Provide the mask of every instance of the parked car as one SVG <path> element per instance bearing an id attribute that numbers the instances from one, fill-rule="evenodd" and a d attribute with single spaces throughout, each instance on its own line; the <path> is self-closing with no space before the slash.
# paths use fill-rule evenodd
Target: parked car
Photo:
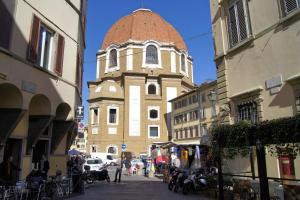
<path id="1" fill-rule="evenodd" d="M 108 165 L 112 165 L 115 166 L 117 161 L 117 160 L 114 156 L 113 154 L 105 153 L 91 153 L 91 158 L 98 158 L 102 159 L 102 161 Z"/>
<path id="2" fill-rule="evenodd" d="M 102 167 L 103 169 L 103 167 L 105 163 L 101 160 L 103 159 L 97 158 L 90 158 L 86 160 L 85 161 L 83 165 L 84 166 L 89 166 L 90 168 L 90 170 L 97 171 L 99 171 Z M 85 172 L 85 167 L 84 170 Z"/>

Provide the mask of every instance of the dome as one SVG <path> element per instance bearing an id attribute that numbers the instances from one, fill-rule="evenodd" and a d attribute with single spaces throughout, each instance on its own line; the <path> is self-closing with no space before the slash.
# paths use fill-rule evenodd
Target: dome
<path id="1" fill-rule="evenodd" d="M 102 98 L 100 97 L 109 98 L 117 98 L 122 99 L 124 98 L 124 94 L 123 90 L 115 81 L 111 80 L 108 80 L 103 82 L 95 88 L 94 95 L 95 93 L 94 98 Z"/>
<path id="2" fill-rule="evenodd" d="M 147 9 L 140 9 L 122 18 L 113 25 L 107 33 L 103 41 L 102 45 L 102 49 L 106 49 L 109 45 L 114 44 L 121 44 L 130 40 L 145 42 L 145 41 L 152 40 L 159 42 L 166 43 L 171 43 L 175 45 L 178 49 L 183 50 L 187 50 L 185 43 L 181 36 L 172 25 L 167 22 L 159 15 Z"/>

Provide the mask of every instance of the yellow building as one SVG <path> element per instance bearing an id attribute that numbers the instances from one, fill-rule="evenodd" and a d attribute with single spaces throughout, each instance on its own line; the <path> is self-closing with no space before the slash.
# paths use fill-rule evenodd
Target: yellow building
<path id="1" fill-rule="evenodd" d="M 126 151 L 134 153 L 136 156 L 149 152 L 150 145 L 154 142 L 164 142 L 168 141 L 171 135 L 171 118 L 170 114 L 172 110 L 171 103 L 167 102 L 185 92 L 189 91 L 194 88 L 193 79 L 193 67 L 192 60 L 189 54 L 186 46 L 180 34 L 168 23 L 157 14 L 147 9 L 139 9 L 121 19 L 112 26 L 104 38 L 101 49 L 97 53 L 97 67 L 96 80 L 88 82 L 90 95 L 89 100 L 89 130 L 88 135 L 89 139 L 88 143 L 90 152 L 107 152 L 120 155 L 122 144 L 126 144 Z"/>
<path id="2" fill-rule="evenodd" d="M 215 52 L 215 59 L 217 70 L 219 103 L 221 112 L 225 111 L 230 113 L 223 120 L 227 123 L 234 123 L 243 120 L 251 121 L 252 123 L 284 117 L 292 116 L 300 112 L 300 59 L 299 55 L 300 49 L 299 31 L 300 23 L 300 2 L 297 0 L 280 0 L 276 1 L 272 0 L 237 0 L 233 1 L 229 0 L 210 0 L 212 25 L 213 29 Z M 270 156 L 269 149 L 266 147 L 268 175 L 270 177 L 300 177 L 300 162 L 299 155 L 295 160 L 292 156 L 278 157 Z M 238 173 L 250 171 L 249 157 L 241 161 L 229 161 L 224 167 L 228 170 Z"/>
<path id="3" fill-rule="evenodd" d="M 78 132 L 78 133 L 76 137 L 73 141 L 72 146 L 71 144 L 70 150 L 73 150 L 74 149 L 80 152 L 85 154 L 86 152 L 87 154 L 87 145 L 88 137 L 88 133 L 87 126 L 86 128 L 85 126 L 83 134 L 82 132 Z"/>
<path id="4" fill-rule="evenodd" d="M 33 167 L 37 167 L 43 154 L 48 157 L 50 164 L 49 174 L 53 175 L 58 168 L 65 173 L 66 163 L 66 154 L 76 133 L 77 126 L 74 117 L 76 107 L 81 104 L 81 90 L 83 53 L 85 45 L 84 40 L 86 7 L 87 1 L 73 0 L 66 1 L 56 0 L 47 1 L 31 0 L 22 1 L 12 0 L 1 0 L 0 5 L 0 107 L 0 162 L 12 155 L 14 164 L 21 168 L 22 172 L 14 174 L 14 179 L 25 178 Z"/>
<path id="5" fill-rule="evenodd" d="M 209 82 L 205 82 L 193 90 L 180 96 L 170 101 L 172 104 L 173 109 L 172 116 L 172 140 L 175 144 L 192 145 L 210 145 L 211 131 L 210 131 L 213 125 L 217 124 L 218 105 L 217 102 L 217 81 L 213 81 Z"/>

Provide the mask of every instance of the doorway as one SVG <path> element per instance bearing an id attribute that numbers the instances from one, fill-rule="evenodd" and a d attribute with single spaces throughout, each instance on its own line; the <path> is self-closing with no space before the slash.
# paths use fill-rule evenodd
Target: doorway
<path id="1" fill-rule="evenodd" d="M 48 157 L 49 147 L 49 141 L 47 140 L 38 140 L 38 141 L 33 149 L 33 153 L 32 160 L 33 168 L 38 169 L 40 166 L 40 162 L 42 158 L 42 155 L 46 155 L 44 156 Z"/>
<path id="2" fill-rule="evenodd" d="M 14 139 L 8 138 L 10 139 L 7 139 L 4 150 L 4 160 L 8 159 L 11 155 L 13 158 L 13 164 L 19 168 L 20 168 L 21 163 L 22 145 L 22 139 Z M 13 181 L 15 182 L 19 180 L 19 175 L 20 175 L 19 171 L 14 170 L 13 173 Z"/>

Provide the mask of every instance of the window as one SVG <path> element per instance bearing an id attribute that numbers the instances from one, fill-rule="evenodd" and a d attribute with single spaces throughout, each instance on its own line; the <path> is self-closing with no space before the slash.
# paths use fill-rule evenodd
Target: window
<path id="1" fill-rule="evenodd" d="M 118 114 L 119 110 L 118 107 L 112 106 L 108 106 L 107 109 L 107 120 L 108 124 L 113 125 L 118 125 Z"/>
<path id="2" fill-rule="evenodd" d="M 196 103 L 198 100 L 198 96 L 197 95 L 193 95 L 193 103 Z"/>
<path id="3" fill-rule="evenodd" d="M 189 104 L 192 104 L 192 96 L 189 96 Z"/>
<path id="4" fill-rule="evenodd" d="M 194 126 L 194 134 L 195 132 L 194 136 L 196 137 L 200 137 L 199 136 L 198 126 L 196 126 L 198 125 Z"/>
<path id="5" fill-rule="evenodd" d="M 107 149 L 107 153 L 113 154 L 117 154 L 118 151 L 116 146 L 109 146 Z"/>
<path id="6" fill-rule="evenodd" d="M 201 129 L 202 127 L 202 134 L 201 132 L 202 136 L 208 135 L 207 134 L 207 125 L 206 124 L 202 125 Z"/>
<path id="7" fill-rule="evenodd" d="M 177 109 L 178 106 L 176 105 L 178 105 L 176 101 L 174 104 L 174 110 Z"/>
<path id="8" fill-rule="evenodd" d="M 200 111 L 200 117 L 201 119 L 205 119 L 206 117 L 206 113 L 205 108 L 201 108 Z"/>
<path id="9" fill-rule="evenodd" d="M 159 132 L 159 126 L 155 126 L 151 125 L 149 127 L 149 133 L 148 137 L 151 138 L 159 138 L 160 137 Z"/>
<path id="10" fill-rule="evenodd" d="M 250 102 L 242 104 L 241 104 L 237 106 L 238 114 L 238 121 L 240 121 L 244 120 L 249 121 L 253 123 L 256 123 L 258 120 L 257 107 L 257 103 L 255 102 Z"/>
<path id="11" fill-rule="evenodd" d="M 111 124 L 115 124 L 116 123 L 117 115 L 117 110 L 115 108 L 111 108 L 110 110 L 109 108 L 109 123 Z"/>
<path id="12" fill-rule="evenodd" d="M 150 119 L 157 119 L 158 117 L 158 110 L 154 109 L 152 109 L 149 111 L 149 115 Z"/>
<path id="13" fill-rule="evenodd" d="M 178 130 L 175 130 L 175 139 L 179 139 L 177 138 L 179 137 Z"/>
<path id="14" fill-rule="evenodd" d="M 91 111 L 91 124 L 94 125 L 99 123 L 99 109 L 97 108 L 92 108 Z"/>
<path id="15" fill-rule="evenodd" d="M 193 131 L 193 127 L 191 127 L 189 128 L 190 132 L 190 137 L 193 138 L 194 136 Z"/>
<path id="16" fill-rule="evenodd" d="M 300 0 L 280 0 L 282 15 L 284 17 L 291 13 L 300 8 Z"/>
<path id="17" fill-rule="evenodd" d="M 109 68 L 112 68 L 117 67 L 118 63 L 117 62 L 117 51 L 116 49 L 112 49 L 110 52 L 109 57 Z"/>
<path id="18" fill-rule="evenodd" d="M 247 1 L 245 0 L 238 0 L 231 4 L 231 5 L 228 10 L 229 16 L 228 22 L 229 22 L 230 42 L 231 47 L 232 47 L 248 38 L 250 34 L 250 30 L 249 25 L 247 7 Z"/>
<path id="19" fill-rule="evenodd" d="M 28 54 L 28 60 L 48 70 L 54 69 L 53 70 L 58 76 L 62 76 L 63 65 L 64 55 L 64 50 L 65 42 L 64 37 L 58 34 L 51 30 L 44 24 L 41 21 L 38 17 L 34 15 L 33 20 L 29 45 Z M 54 35 L 57 35 L 56 50 L 56 56 L 55 60 L 53 59 L 54 57 L 53 42 L 54 44 Z M 53 60 L 55 64 L 51 64 Z"/>
<path id="20" fill-rule="evenodd" d="M 41 25 L 40 28 L 39 36 L 38 51 L 38 64 L 42 67 L 47 69 L 50 70 L 51 63 L 51 59 L 53 42 L 53 32 L 48 29 L 43 25 Z"/>
<path id="21" fill-rule="evenodd" d="M 186 58 L 184 54 L 181 54 L 181 70 L 182 72 L 186 72 Z"/>
<path id="22" fill-rule="evenodd" d="M 158 53 L 157 48 L 153 45 L 149 45 L 146 49 L 146 63 L 149 64 L 158 64 Z"/>
<path id="23" fill-rule="evenodd" d="M 148 94 L 155 95 L 156 95 L 156 86 L 154 84 L 150 84 L 148 87 Z"/>
<path id="24" fill-rule="evenodd" d="M 185 139 L 189 138 L 188 135 L 188 129 L 186 127 L 184 131 L 185 133 Z"/>
<path id="25" fill-rule="evenodd" d="M 296 90 L 296 109 L 297 113 L 300 113 L 300 88 L 297 92 Z"/>

